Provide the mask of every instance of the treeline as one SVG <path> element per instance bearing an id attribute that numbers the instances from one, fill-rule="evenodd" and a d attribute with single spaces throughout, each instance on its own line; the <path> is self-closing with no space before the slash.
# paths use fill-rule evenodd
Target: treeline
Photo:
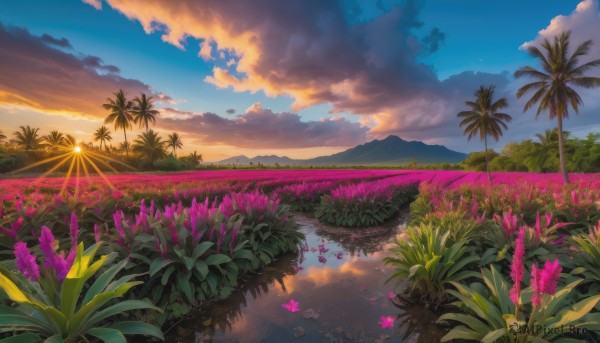
<path id="1" fill-rule="evenodd" d="M 558 129 L 548 130 L 541 134 L 536 134 L 534 139 L 527 139 L 517 143 L 508 143 L 499 154 L 492 150 L 488 151 L 488 157 L 490 161 L 490 170 L 495 171 L 517 171 L 540 172 L 558 172 L 560 168 L 560 163 L 558 145 Z M 591 133 L 582 139 L 571 136 L 569 132 L 563 131 L 565 139 L 565 150 L 567 169 L 571 172 L 579 172 L 583 173 L 600 172 L 600 133 Z M 463 163 L 465 170 L 476 171 L 486 171 L 485 151 L 472 153 Z"/>

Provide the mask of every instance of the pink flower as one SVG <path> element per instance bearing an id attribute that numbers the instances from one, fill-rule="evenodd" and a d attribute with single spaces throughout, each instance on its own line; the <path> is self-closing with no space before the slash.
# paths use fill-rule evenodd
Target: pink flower
<path id="1" fill-rule="evenodd" d="M 385 317 L 381 315 L 379 324 L 380 324 L 382 329 L 391 328 L 392 328 L 396 319 L 390 316 Z"/>
<path id="2" fill-rule="evenodd" d="M 525 231 L 523 227 L 520 227 L 518 237 L 515 241 L 515 251 L 513 256 L 513 260 L 511 266 L 511 271 L 510 275 L 514 283 L 510 291 L 510 297 L 512 302 L 517 305 L 520 297 L 521 289 L 521 283 L 523 275 L 524 267 L 523 263 L 524 251 L 524 237 Z"/>
<path id="3" fill-rule="evenodd" d="M 297 302 L 292 299 L 290 299 L 289 303 L 282 304 L 281 306 L 291 312 L 295 313 L 300 311 L 299 306 L 299 302 Z"/>
<path id="4" fill-rule="evenodd" d="M 540 306 L 542 301 L 540 297 L 543 293 L 543 286 L 541 283 L 541 270 L 538 269 L 537 264 L 533 264 L 532 266 L 531 277 L 531 284 L 534 290 L 534 294 L 532 296 L 532 302 L 533 306 Z"/>
<path id="5" fill-rule="evenodd" d="M 392 300 L 396 298 L 396 293 L 392 292 L 388 292 L 388 296 L 387 296 L 389 300 Z"/>
<path id="6" fill-rule="evenodd" d="M 540 277 L 540 282 L 543 288 L 542 291 L 546 294 L 552 295 L 556 292 L 556 288 L 562 269 L 557 258 L 553 262 L 549 261 L 546 261 Z"/>
<path id="7" fill-rule="evenodd" d="M 323 256 L 318 256 L 318 259 L 320 263 L 326 263 L 327 261 L 327 259 Z"/>
<path id="8" fill-rule="evenodd" d="M 343 257 L 343 252 L 337 252 L 339 253 L 335 253 L 337 254 L 335 255 L 337 259 L 342 259 Z"/>
<path id="9" fill-rule="evenodd" d="M 100 242 L 102 238 L 100 230 L 100 226 L 98 224 L 94 224 L 94 235 L 96 244 Z"/>
<path id="10" fill-rule="evenodd" d="M 70 231 L 71 243 L 72 247 L 77 245 L 77 240 L 79 233 L 79 229 L 78 220 L 76 215 L 75 212 L 72 212 L 70 220 Z"/>
<path id="11" fill-rule="evenodd" d="M 39 268 L 37 264 L 36 257 L 32 255 L 30 251 L 24 242 L 17 242 L 14 247 L 14 252 L 16 260 L 16 264 L 19 271 L 28 279 L 32 281 L 37 281 L 40 275 Z"/>
<path id="12" fill-rule="evenodd" d="M 320 244 L 319 246 L 318 244 L 319 253 L 325 253 L 329 251 L 329 249 L 325 248 L 325 245 L 324 244 Z"/>

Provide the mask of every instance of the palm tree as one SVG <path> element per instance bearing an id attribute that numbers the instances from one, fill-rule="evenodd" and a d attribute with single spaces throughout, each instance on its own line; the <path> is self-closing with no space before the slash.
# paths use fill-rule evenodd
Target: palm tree
<path id="1" fill-rule="evenodd" d="M 65 147 L 72 148 L 78 145 L 77 139 L 73 136 L 69 134 L 66 134 L 64 139 L 64 143 L 63 144 Z"/>
<path id="2" fill-rule="evenodd" d="M 465 104 L 471 109 L 458 113 L 458 118 L 464 118 L 459 124 L 461 128 L 466 126 L 464 133 L 468 135 L 469 142 L 477 133 L 485 143 L 485 147 L 486 167 L 489 181 L 491 181 L 491 174 L 489 166 L 487 142 L 488 135 L 498 141 L 500 136 L 503 134 L 502 129 L 508 128 L 505 122 L 509 122 L 513 119 L 510 115 L 498 112 L 499 110 L 508 106 L 508 104 L 505 98 L 501 98 L 495 101 L 493 100 L 495 86 L 487 86 L 489 87 L 482 86 L 475 93 L 475 101 L 466 101 Z"/>
<path id="3" fill-rule="evenodd" d="M 131 144 L 127 141 L 123 141 L 125 142 L 120 142 L 118 148 L 120 154 L 121 154 L 130 150 L 131 146 Z"/>
<path id="4" fill-rule="evenodd" d="M 534 93 L 524 106 L 524 113 L 538 103 L 536 118 L 544 111 L 548 111 L 550 120 L 557 119 L 560 168 L 565 183 L 569 183 L 564 148 L 563 125 L 563 119 L 568 119 L 570 105 L 577 114 L 579 107 L 584 102 L 572 86 L 588 88 L 600 87 L 600 78 L 596 77 L 585 76 L 584 74 L 594 67 L 600 66 L 600 58 L 579 66 L 579 58 L 588 54 L 592 41 L 588 40 L 577 46 L 573 54 L 569 56 L 570 30 L 555 36 L 552 43 L 546 38 L 541 45 L 541 49 L 535 46 L 530 46 L 527 51 L 532 56 L 540 60 L 542 71 L 526 65 L 515 72 L 515 78 L 528 77 L 536 80 L 523 86 L 517 91 L 517 97 L 520 98 L 531 91 Z"/>
<path id="5" fill-rule="evenodd" d="M 16 137 L 10 141 L 25 150 L 35 150 L 39 148 L 43 147 L 43 137 L 40 137 L 38 133 L 39 129 L 37 128 L 32 128 L 29 125 L 25 126 L 19 126 L 20 131 L 16 131 L 12 134 Z"/>
<path id="6" fill-rule="evenodd" d="M 197 153 L 195 150 L 194 152 L 189 154 L 188 157 L 188 158 L 196 164 L 196 166 L 202 162 L 203 160 L 202 155 Z"/>
<path id="7" fill-rule="evenodd" d="M 52 150 L 56 150 L 64 145 L 64 141 L 65 139 L 64 135 L 60 132 L 56 130 L 53 130 L 47 135 L 43 137 L 47 144 Z"/>
<path id="8" fill-rule="evenodd" d="M 139 124 L 140 127 L 145 126 L 147 133 L 149 128 L 149 122 L 155 123 L 156 121 L 155 116 L 159 114 L 159 112 L 153 108 L 153 97 L 148 97 L 143 92 L 140 97 L 136 97 L 133 101 L 134 105 L 131 112 L 133 115 L 133 119 L 135 123 Z"/>
<path id="9" fill-rule="evenodd" d="M 0 143 L 1 143 L 8 137 L 2 132 L 4 131 L 0 130 Z"/>
<path id="10" fill-rule="evenodd" d="M 126 129 L 130 129 L 132 119 L 131 111 L 133 106 L 132 102 L 126 99 L 126 96 L 123 90 L 119 90 L 118 92 L 114 93 L 115 99 L 107 98 L 108 102 L 102 105 L 105 109 L 110 111 L 110 113 L 105 120 L 105 124 L 110 124 L 114 122 L 115 130 L 123 129 L 125 141 L 125 151 L 128 156 L 129 152 L 129 145 L 127 141 Z"/>
<path id="11" fill-rule="evenodd" d="M 178 133 L 175 132 L 169 135 L 168 134 L 167 144 L 167 148 L 172 148 L 173 152 L 173 156 L 176 158 L 177 157 L 176 153 L 176 149 L 180 149 L 184 146 L 183 145 L 181 138 L 178 134 Z"/>
<path id="12" fill-rule="evenodd" d="M 104 142 L 105 149 L 107 140 L 108 142 L 112 140 L 112 138 L 110 130 L 105 126 L 102 126 L 96 130 L 94 134 L 94 141 L 98 142 L 99 140 L 100 144 L 100 151 L 102 151 L 102 147 Z"/>
<path id="13" fill-rule="evenodd" d="M 133 147 L 134 151 L 141 153 L 143 158 L 147 160 L 151 168 L 154 166 L 154 162 L 159 159 L 166 156 L 165 149 L 165 143 L 162 139 L 157 133 L 152 130 L 148 130 L 150 131 L 140 134 L 134 142 Z"/>

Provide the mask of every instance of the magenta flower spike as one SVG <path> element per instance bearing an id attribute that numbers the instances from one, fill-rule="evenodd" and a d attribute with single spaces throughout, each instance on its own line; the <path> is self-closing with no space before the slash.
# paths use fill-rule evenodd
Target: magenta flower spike
<path id="1" fill-rule="evenodd" d="M 73 211 L 70 218 L 70 227 L 69 225 L 70 231 L 71 245 L 73 246 L 77 246 L 77 242 L 79 233 L 79 229 L 78 220 L 76 215 Z"/>
<path id="2" fill-rule="evenodd" d="M 524 268 L 523 259 L 525 251 L 524 246 L 524 237 L 525 231 L 522 226 L 519 230 L 518 238 L 515 241 L 515 251 L 513 256 L 513 260 L 511 266 L 511 272 L 510 274 L 513 281 L 513 286 L 510 290 L 510 297 L 512 302 L 517 305 L 520 297 L 521 289 L 521 283 L 523 276 Z"/>
<path id="3" fill-rule="evenodd" d="M 540 282 L 542 286 L 542 293 L 552 295 L 556 292 L 556 288 L 562 269 L 557 258 L 553 262 L 549 261 L 546 261 L 540 277 Z"/>
<path id="4" fill-rule="evenodd" d="M 532 296 L 532 304 L 537 307 L 541 305 L 541 297 L 540 297 L 543 293 L 543 286 L 541 282 L 541 274 L 542 270 L 538 269 L 537 264 L 533 264 L 532 266 L 531 275 L 531 284 L 534 290 L 534 292 Z"/>
<path id="5" fill-rule="evenodd" d="M 39 268 L 35 257 L 31 253 L 24 242 L 17 242 L 14 246 L 14 252 L 16 260 L 16 265 L 19 271 L 28 279 L 32 281 L 37 281 L 40 275 Z"/>

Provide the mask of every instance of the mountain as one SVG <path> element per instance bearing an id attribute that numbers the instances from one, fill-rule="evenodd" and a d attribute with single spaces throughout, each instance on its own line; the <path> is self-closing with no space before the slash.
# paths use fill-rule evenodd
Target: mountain
<path id="1" fill-rule="evenodd" d="M 332 155 L 303 160 L 297 160 L 273 155 L 267 156 L 257 156 L 253 158 L 249 158 L 243 155 L 216 162 L 220 164 L 235 164 L 246 165 L 251 163 L 254 164 L 274 165 L 276 163 L 280 165 L 380 165 L 406 164 L 415 161 L 419 164 L 438 163 L 457 163 L 463 161 L 468 155 L 451 150 L 441 145 L 429 145 L 419 141 L 406 141 L 397 136 L 392 135 L 382 140 L 374 140 L 369 142 Z"/>

